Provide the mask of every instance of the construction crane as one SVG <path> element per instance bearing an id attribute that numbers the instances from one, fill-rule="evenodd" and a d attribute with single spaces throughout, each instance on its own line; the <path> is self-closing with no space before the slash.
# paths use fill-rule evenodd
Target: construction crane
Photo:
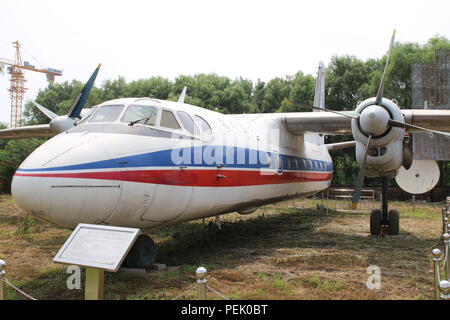
<path id="1" fill-rule="evenodd" d="M 23 62 L 20 51 L 20 45 L 18 41 L 12 43 L 15 50 L 15 59 L 13 60 L 0 58 L 0 72 L 3 72 L 4 65 L 7 65 L 7 73 L 11 75 L 11 85 L 9 90 L 11 99 L 11 116 L 10 127 L 14 128 L 20 126 L 22 122 L 22 105 L 25 91 L 29 88 L 24 87 L 26 81 L 23 70 L 27 70 L 46 74 L 48 82 L 53 83 L 56 76 L 62 76 L 62 70 L 50 68 L 37 68 L 26 61 Z"/>

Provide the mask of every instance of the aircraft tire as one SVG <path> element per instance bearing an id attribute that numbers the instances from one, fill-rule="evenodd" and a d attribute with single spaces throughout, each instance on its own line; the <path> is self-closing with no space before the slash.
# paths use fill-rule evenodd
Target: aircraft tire
<path id="1" fill-rule="evenodd" d="M 156 247 L 153 241 L 149 236 L 145 235 L 139 235 L 133 246 L 127 256 L 125 260 L 125 265 L 127 268 L 140 269 L 151 269 L 155 261 L 156 255 Z"/>
<path id="2" fill-rule="evenodd" d="M 371 211 L 370 220 L 370 231 L 371 235 L 380 235 L 381 231 L 382 224 L 381 210 L 377 209 L 375 209 Z"/>
<path id="3" fill-rule="evenodd" d="M 390 210 L 388 214 L 389 216 L 389 234 L 392 235 L 399 235 L 400 233 L 400 229 L 399 218 L 400 220 L 399 212 L 396 210 Z"/>

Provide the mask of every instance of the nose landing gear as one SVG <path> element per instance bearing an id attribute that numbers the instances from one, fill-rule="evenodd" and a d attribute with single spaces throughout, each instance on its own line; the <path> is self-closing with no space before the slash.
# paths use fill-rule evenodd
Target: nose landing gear
<path id="1" fill-rule="evenodd" d="M 122 265 L 124 267 L 132 269 L 151 269 L 155 261 L 157 249 L 153 241 L 149 236 L 145 235 L 139 235 L 133 246 L 126 257 Z"/>
<path id="2" fill-rule="evenodd" d="M 370 222 L 370 231 L 371 235 L 383 235 L 387 234 L 392 235 L 399 235 L 400 231 L 399 212 L 396 210 L 388 210 L 388 192 L 389 188 L 388 179 L 389 178 L 383 177 L 382 198 L 382 210 L 376 209 L 371 211 Z"/>

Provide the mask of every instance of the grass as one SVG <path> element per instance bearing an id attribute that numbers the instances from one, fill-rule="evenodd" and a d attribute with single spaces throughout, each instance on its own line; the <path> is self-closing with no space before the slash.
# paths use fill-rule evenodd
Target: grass
<path id="1" fill-rule="evenodd" d="M 155 229 L 146 230 L 158 245 L 157 262 L 171 266 L 165 271 L 157 271 L 141 275 L 132 275 L 121 272 L 105 274 L 105 299 L 171 299 L 187 290 L 195 281 L 195 269 L 204 265 L 208 271 L 208 284 L 229 298 L 238 299 L 431 299 L 433 295 L 433 267 L 431 261 L 431 249 L 440 244 L 439 238 L 442 227 L 440 206 L 417 204 L 412 208 L 411 204 L 394 202 L 389 205 L 401 212 L 401 236 L 373 237 L 369 235 L 369 212 L 351 212 L 328 210 L 316 210 L 320 200 L 296 200 L 263 207 L 249 217 L 231 213 L 222 217 L 222 229 L 208 228 L 208 222 L 215 219 L 206 219 L 205 226 L 201 220 Z M 70 231 L 24 217 L 7 195 L 0 197 L 0 258 L 7 262 L 7 278 L 24 291 L 39 299 L 83 299 L 84 270 L 82 274 L 82 290 L 68 290 L 65 284 L 69 275 L 66 271 L 67 266 L 52 263 L 52 259 L 70 234 Z M 382 286 L 380 290 L 370 290 L 366 288 L 367 268 L 372 265 L 377 265 L 381 268 Z M 7 299 L 24 299 L 8 288 Z M 190 290 L 182 298 L 195 298 L 195 290 Z M 220 298 L 210 293 L 208 297 L 215 299 Z"/>
<path id="2" fill-rule="evenodd" d="M 341 290 L 344 286 L 342 282 L 340 281 L 325 280 L 321 279 L 321 277 L 317 275 L 312 275 L 314 276 L 303 278 L 305 279 L 301 279 L 303 284 L 307 287 L 310 287 L 316 289 L 330 291 L 337 291 Z"/>

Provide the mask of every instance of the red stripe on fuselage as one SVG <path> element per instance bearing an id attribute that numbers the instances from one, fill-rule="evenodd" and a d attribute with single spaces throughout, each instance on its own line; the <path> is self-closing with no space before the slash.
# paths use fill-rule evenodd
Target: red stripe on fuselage
<path id="1" fill-rule="evenodd" d="M 245 171 L 239 170 L 199 170 L 180 169 L 176 170 L 149 170 L 127 171 L 97 172 L 61 173 L 38 174 L 30 173 L 16 173 L 15 176 L 32 177 L 61 178 L 93 179 L 125 181 L 169 185 L 184 186 L 207 187 L 231 187 L 274 184 L 328 181 L 332 179 L 332 173 L 328 172 L 284 172 L 280 175 L 275 172 Z"/>

